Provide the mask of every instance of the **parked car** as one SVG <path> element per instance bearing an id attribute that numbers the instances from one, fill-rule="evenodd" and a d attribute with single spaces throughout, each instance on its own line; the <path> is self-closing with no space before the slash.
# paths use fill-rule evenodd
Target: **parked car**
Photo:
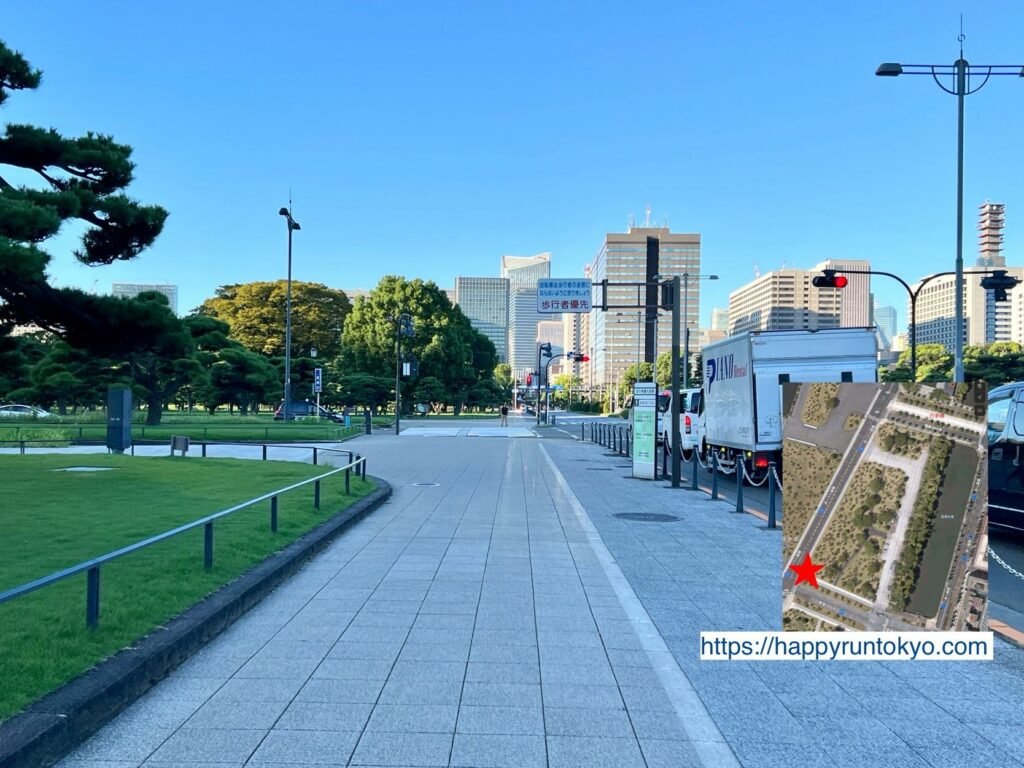
<path id="1" fill-rule="evenodd" d="M 0 405 L 0 418 L 51 418 L 53 414 L 39 407 L 19 404 L 9 404 L 7 405 Z"/>
<path id="2" fill-rule="evenodd" d="M 1024 450 L 1024 382 L 1017 382 L 990 389 L 988 400 L 988 429 L 989 453 L 988 464 L 989 486 L 988 504 L 989 526 L 991 532 L 1024 537 Z"/>
<path id="3" fill-rule="evenodd" d="M 316 418 L 318 405 L 314 402 L 304 401 L 297 401 L 291 403 L 289 410 L 289 420 L 293 420 L 297 418 Z M 322 406 L 319 406 L 319 415 L 321 419 L 327 419 L 336 423 L 344 423 L 344 417 L 341 415 Z M 274 414 L 274 420 L 284 420 L 284 401 L 281 401 Z"/>

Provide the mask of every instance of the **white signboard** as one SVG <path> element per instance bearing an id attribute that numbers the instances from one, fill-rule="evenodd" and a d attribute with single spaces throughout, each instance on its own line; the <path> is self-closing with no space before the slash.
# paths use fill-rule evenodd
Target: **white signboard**
<path id="1" fill-rule="evenodd" d="M 538 280 L 538 312 L 542 314 L 581 313 L 587 313 L 591 312 L 592 282 L 588 279 L 566 279 L 544 278 Z"/>
<path id="2" fill-rule="evenodd" d="M 637 382 L 633 389 L 632 421 L 633 425 L 632 434 L 633 478 L 655 479 L 657 406 L 656 384 L 652 382 Z"/>

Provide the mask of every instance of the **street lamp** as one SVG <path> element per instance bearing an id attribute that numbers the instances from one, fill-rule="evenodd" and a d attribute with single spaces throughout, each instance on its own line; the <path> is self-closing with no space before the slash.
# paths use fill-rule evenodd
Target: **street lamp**
<path id="1" fill-rule="evenodd" d="M 689 355 L 689 341 L 690 325 L 688 315 L 688 283 L 691 278 L 698 280 L 704 279 L 709 280 L 719 280 L 718 275 L 691 275 L 687 273 L 682 274 L 683 287 L 682 292 L 683 294 L 684 350 L 682 370 L 682 389 L 688 388 L 689 368 L 690 368 Z M 677 393 L 673 393 L 674 398 Z"/>
<path id="2" fill-rule="evenodd" d="M 971 65 L 964 59 L 962 44 L 965 38 L 961 30 L 958 40 L 960 44 L 960 57 L 951 65 L 921 65 L 893 63 L 883 63 L 876 69 L 876 75 L 882 77 L 894 77 L 902 75 L 930 75 L 942 90 L 958 97 L 958 150 L 957 173 L 957 240 L 955 273 L 955 331 L 954 382 L 962 382 L 964 377 L 963 364 L 964 330 L 963 305 L 964 278 L 963 263 L 963 183 L 964 161 L 964 97 L 980 90 L 988 81 L 991 76 L 1014 76 L 1024 78 L 1024 65 Z M 953 87 L 949 88 L 938 79 L 941 74 L 954 77 Z M 969 78 L 972 73 L 984 78 L 977 87 L 971 87 Z"/>
<path id="3" fill-rule="evenodd" d="M 288 229 L 288 251 L 287 274 L 286 303 L 285 361 L 284 401 L 283 418 L 286 423 L 290 419 L 291 391 L 291 284 L 292 260 L 292 232 L 301 229 L 300 224 L 293 219 L 290 207 L 281 207 L 278 215 L 285 216 Z"/>

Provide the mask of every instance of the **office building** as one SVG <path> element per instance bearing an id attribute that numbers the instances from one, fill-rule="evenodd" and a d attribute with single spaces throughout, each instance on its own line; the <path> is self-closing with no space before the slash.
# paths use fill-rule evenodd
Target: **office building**
<path id="1" fill-rule="evenodd" d="M 955 275 L 944 275 L 928 282 L 920 292 L 916 304 L 916 343 L 919 347 L 923 344 L 936 343 L 943 344 L 950 353 L 955 349 L 956 330 L 955 325 Z M 963 310 L 964 318 L 964 344 L 969 345 L 981 345 L 987 343 L 988 329 L 988 314 L 986 291 L 980 287 L 980 278 L 966 275 L 964 281 Z M 917 282 L 910 287 L 916 292 L 921 284 Z M 907 310 L 908 318 L 912 316 L 908 299 Z"/>
<path id="2" fill-rule="evenodd" d="M 728 308 L 713 308 L 711 312 L 711 330 L 719 330 L 728 332 L 729 326 L 729 312 Z"/>
<path id="3" fill-rule="evenodd" d="M 848 285 L 839 292 L 839 327 L 869 327 L 871 323 L 871 315 L 872 307 L 870 275 L 846 273 Z M 818 274 L 827 269 L 842 271 L 843 270 L 866 271 L 870 270 L 870 262 L 866 260 L 827 260 L 813 267 L 812 273 Z"/>
<path id="4" fill-rule="evenodd" d="M 564 313 L 562 317 L 563 332 L 562 347 L 565 351 L 583 354 L 582 343 L 582 334 L 583 318 L 587 317 L 586 313 Z M 575 376 L 579 377 L 582 364 L 577 361 L 567 361 L 565 368 Z"/>
<path id="5" fill-rule="evenodd" d="M 873 309 L 874 324 L 877 329 L 880 350 L 892 350 L 892 346 L 896 335 L 897 319 L 897 313 L 895 307 L 889 306 L 881 306 L 875 301 Z"/>
<path id="6" fill-rule="evenodd" d="M 455 283 L 455 302 L 470 321 L 473 327 L 489 338 L 494 343 L 499 362 L 508 362 L 508 354 L 509 280 L 505 278 L 485 277 L 457 277 Z"/>
<path id="7" fill-rule="evenodd" d="M 839 327 L 841 289 L 820 289 L 812 285 L 812 278 L 819 273 L 795 268 L 786 268 L 764 274 L 729 295 L 729 335 L 758 330 L 813 330 Z"/>
<path id="8" fill-rule="evenodd" d="M 526 374 L 536 368 L 536 353 L 537 323 L 551 316 L 543 315 L 537 310 L 537 280 L 550 277 L 550 252 L 532 256 L 501 256 L 501 277 L 509 280 L 509 294 L 507 359 L 513 370 L 513 376 L 517 379 L 525 379 Z"/>
<path id="9" fill-rule="evenodd" d="M 655 327 L 647 328 L 646 317 L 638 323 L 635 314 L 646 302 L 645 292 L 641 286 L 609 286 L 607 300 L 608 305 L 631 305 L 639 309 L 612 309 L 606 312 L 592 311 L 590 318 L 594 388 L 614 387 L 624 371 L 644 356 L 644 342 L 648 332 L 656 337 L 656 349 L 658 353 L 669 351 L 671 343 L 671 312 L 661 312 Z M 596 283 L 606 279 L 613 283 L 644 283 L 647 278 L 646 256 L 647 236 L 659 239 L 659 273 L 666 278 L 685 273 L 698 276 L 701 267 L 699 234 L 673 233 L 668 227 L 630 226 L 626 233 L 608 233 L 590 266 L 590 277 Z M 702 281 L 695 279 L 689 281 L 685 304 L 686 316 L 683 320 L 693 334 L 699 326 L 700 290 Z M 596 288 L 595 301 L 602 300 Z"/>
<path id="10" fill-rule="evenodd" d="M 127 298 L 133 298 L 143 292 L 154 291 L 161 293 L 167 297 L 171 311 L 176 315 L 178 314 L 178 286 L 170 284 L 112 284 L 112 294 L 114 297 Z"/>
<path id="11" fill-rule="evenodd" d="M 566 350 L 564 346 L 564 324 L 562 320 L 542 319 L 537 325 L 537 344 L 547 343 L 551 344 L 551 351 L 552 357 L 563 355 Z M 547 368 L 550 380 L 566 370 L 566 361 L 564 357 L 560 357 L 551 361 Z M 547 361 L 542 358 L 541 363 L 543 367 Z"/>

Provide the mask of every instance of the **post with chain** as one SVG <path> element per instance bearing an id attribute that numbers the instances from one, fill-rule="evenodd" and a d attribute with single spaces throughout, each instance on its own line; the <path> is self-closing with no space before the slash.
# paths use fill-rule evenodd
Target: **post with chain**
<path id="1" fill-rule="evenodd" d="M 744 504 L 743 500 L 745 472 L 745 466 L 741 456 L 736 460 L 736 481 L 737 485 L 735 513 L 740 513 L 744 512 Z"/>
<path id="2" fill-rule="evenodd" d="M 717 454 L 712 453 L 712 462 L 711 466 L 712 480 L 711 500 L 718 500 L 718 471 Z"/>
<path id="3" fill-rule="evenodd" d="M 775 463 L 772 459 L 769 463 L 768 491 L 769 495 L 769 505 L 767 529 L 776 529 L 775 473 Z"/>
<path id="4" fill-rule="evenodd" d="M 698 471 L 699 457 L 698 450 L 695 446 L 691 451 L 692 457 L 692 471 L 691 490 L 699 490 L 698 481 Z"/>

